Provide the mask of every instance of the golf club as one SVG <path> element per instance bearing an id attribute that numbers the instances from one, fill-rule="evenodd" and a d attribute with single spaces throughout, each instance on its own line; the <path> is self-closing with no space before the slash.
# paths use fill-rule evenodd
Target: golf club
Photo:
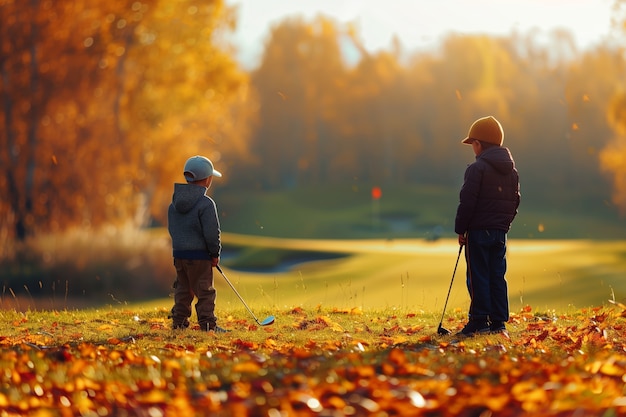
<path id="1" fill-rule="evenodd" d="M 240 300 L 257 323 L 261 326 L 265 326 L 273 324 L 276 318 L 272 315 L 266 317 L 263 321 L 259 321 L 255 315 L 238 292 L 231 282 L 224 273 L 219 265 L 215 266 L 225 280 L 229 285 Z"/>
<path id="2" fill-rule="evenodd" d="M 459 250 L 451 280 L 444 306 L 440 322 L 437 331 L 438 335 L 447 335 L 451 334 L 451 331 L 443 327 L 442 325 L 449 297 L 453 283 L 460 257 L 462 251 L 463 245 L 459 245 Z"/>

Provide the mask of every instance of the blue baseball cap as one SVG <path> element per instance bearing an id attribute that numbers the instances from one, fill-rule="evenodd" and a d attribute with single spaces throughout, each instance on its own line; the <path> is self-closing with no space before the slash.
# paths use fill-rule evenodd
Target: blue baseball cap
<path id="1" fill-rule="evenodd" d="M 184 168 L 184 173 L 185 179 L 189 182 L 197 181 L 213 176 L 218 177 L 222 177 L 222 173 L 214 169 L 212 162 L 206 157 L 197 155 L 190 158 L 186 161 Z"/>

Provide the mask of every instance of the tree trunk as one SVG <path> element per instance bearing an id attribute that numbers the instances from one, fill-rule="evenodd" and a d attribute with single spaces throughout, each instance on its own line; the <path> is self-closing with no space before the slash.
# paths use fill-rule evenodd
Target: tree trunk
<path id="1" fill-rule="evenodd" d="M 5 155 L 1 162 L 6 172 L 5 176 L 9 193 L 8 201 L 15 218 L 13 227 L 17 240 L 24 240 L 26 236 L 26 230 L 24 213 L 21 209 L 20 198 L 21 193 L 15 179 L 14 170 L 17 165 L 17 157 L 15 146 L 15 131 L 13 127 L 13 105 L 9 92 L 10 78 L 6 66 L 6 59 L 0 60 L 0 77 L 3 87 L 0 91 L 2 91 L 2 107 L 4 115 L 4 134 L 6 138 L 6 149 L 0 155 Z"/>

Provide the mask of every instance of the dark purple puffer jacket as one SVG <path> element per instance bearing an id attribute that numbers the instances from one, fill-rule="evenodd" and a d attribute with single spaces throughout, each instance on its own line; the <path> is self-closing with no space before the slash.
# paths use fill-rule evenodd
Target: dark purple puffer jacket
<path id="1" fill-rule="evenodd" d="M 468 166 L 465 172 L 464 183 L 460 192 L 460 201 L 457 211 L 455 222 L 455 232 L 461 235 L 470 230 L 498 229 L 508 232 L 512 222 L 516 215 L 520 200 L 519 177 L 510 151 L 504 147 L 493 147 L 485 150 L 476 157 L 476 161 Z"/>

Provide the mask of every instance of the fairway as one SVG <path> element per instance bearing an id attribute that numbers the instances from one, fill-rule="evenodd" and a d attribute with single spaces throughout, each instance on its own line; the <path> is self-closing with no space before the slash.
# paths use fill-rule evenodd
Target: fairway
<path id="1" fill-rule="evenodd" d="M 458 253 L 458 243 L 450 238 L 433 242 L 418 240 L 319 240 L 267 238 L 225 234 L 223 240 L 227 246 L 253 247 L 307 253 L 337 254 L 332 259 L 298 263 L 285 270 L 265 272 L 238 270 L 232 260 L 223 260 L 224 271 L 250 305 L 260 307 L 313 307 L 318 306 L 344 308 L 391 308 L 409 311 L 421 310 L 431 312 L 440 311 L 444 304 Z M 532 305 L 535 309 L 563 311 L 574 308 L 603 305 L 614 296 L 616 300 L 623 302 L 626 297 L 626 245 L 620 241 L 603 242 L 580 240 L 531 241 L 527 240 L 509 240 L 507 258 L 509 267 L 507 274 L 511 310 L 516 311 L 526 305 Z M 467 310 L 469 303 L 465 282 L 466 267 L 463 254 L 458 265 L 447 309 Z M 216 284 L 219 290 L 218 303 L 239 304 L 238 300 L 220 277 L 216 275 Z"/>

